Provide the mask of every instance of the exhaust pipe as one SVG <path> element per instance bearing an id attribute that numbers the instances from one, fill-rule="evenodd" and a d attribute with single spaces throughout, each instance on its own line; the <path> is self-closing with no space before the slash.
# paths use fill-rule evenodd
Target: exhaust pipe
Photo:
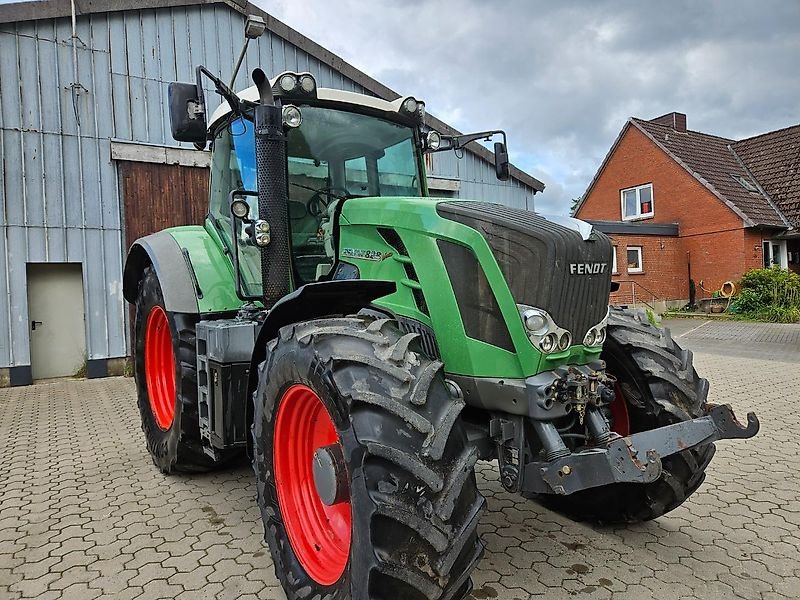
<path id="1" fill-rule="evenodd" d="M 260 103 L 254 109 L 255 141 L 255 155 L 257 171 L 258 218 L 270 224 L 270 243 L 261 249 L 261 269 L 264 306 L 268 309 L 289 292 L 291 284 L 291 261 L 288 214 L 288 190 L 286 169 L 287 151 L 287 140 L 283 126 L 281 109 L 275 104 L 269 80 L 261 69 L 255 69 L 251 75 L 260 95 Z"/>

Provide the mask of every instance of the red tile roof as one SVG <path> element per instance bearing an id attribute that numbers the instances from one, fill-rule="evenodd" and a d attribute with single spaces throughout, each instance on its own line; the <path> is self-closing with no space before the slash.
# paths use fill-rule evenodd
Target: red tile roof
<path id="1" fill-rule="evenodd" d="M 800 228 L 800 125 L 794 126 L 738 141 L 733 144 L 733 149 L 741 159 L 772 201 L 780 210 L 793 227 Z"/>
<path id="2" fill-rule="evenodd" d="M 631 122 L 650 137 L 685 168 L 752 225 L 787 227 L 787 222 L 766 195 L 762 193 L 733 147 L 735 140 L 689 130 L 677 130 L 669 126 L 632 117 Z M 797 151 L 795 150 L 794 163 L 797 164 Z M 764 160 L 764 164 L 770 164 L 770 160 Z M 777 160 L 782 164 L 789 161 Z"/>

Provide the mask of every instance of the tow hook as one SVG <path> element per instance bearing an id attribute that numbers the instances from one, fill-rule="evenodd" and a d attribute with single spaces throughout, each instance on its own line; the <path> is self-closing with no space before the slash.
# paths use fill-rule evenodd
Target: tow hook
<path id="1" fill-rule="evenodd" d="M 754 412 L 747 412 L 747 426 L 743 425 L 736 417 L 730 405 L 718 405 L 708 403 L 706 410 L 706 414 L 710 416 L 720 434 L 720 439 L 747 439 L 756 435 L 761 427 L 758 419 Z"/>

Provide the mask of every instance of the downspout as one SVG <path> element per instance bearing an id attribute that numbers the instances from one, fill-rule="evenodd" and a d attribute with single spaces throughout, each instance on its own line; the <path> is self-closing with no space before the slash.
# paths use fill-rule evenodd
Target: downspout
<path id="1" fill-rule="evenodd" d="M 75 0 L 71 0 L 71 29 L 73 76 L 73 80 L 70 85 L 70 90 L 74 114 L 76 122 L 77 149 L 78 155 L 78 170 L 81 210 L 81 223 L 84 228 L 86 224 L 86 213 L 83 182 L 83 173 L 82 130 L 78 102 L 78 97 L 81 90 L 88 91 L 79 81 L 79 70 L 78 66 L 76 12 Z M 87 264 L 88 260 L 87 253 L 86 229 L 81 234 L 82 242 L 82 259 L 84 306 L 85 314 L 89 315 L 88 306 L 89 296 L 86 278 L 88 271 Z M 86 340 L 86 360 L 91 359 L 91 337 L 90 333 L 92 318 L 86 318 L 84 323 Z M 66 214 L 64 218 L 66 226 Z M 100 239 L 103 245 L 104 240 Z"/>

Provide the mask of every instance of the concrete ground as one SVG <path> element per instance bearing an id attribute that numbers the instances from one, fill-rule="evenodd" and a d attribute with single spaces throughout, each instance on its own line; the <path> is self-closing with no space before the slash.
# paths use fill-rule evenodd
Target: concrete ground
<path id="1" fill-rule="evenodd" d="M 151 464 L 144 447 L 131 379 L 118 378 L 86 381 L 62 381 L 0 391 L 0 598 L 75 598 L 283 598 L 262 540 L 262 527 L 254 501 L 253 476 L 248 468 L 208 475 L 163 477 Z M 732 403 L 742 418 L 747 410 L 757 410 L 763 429 L 752 441 L 721 441 L 704 486 L 679 509 L 653 522 L 623 527 L 594 527 L 572 522 L 502 490 L 490 464 L 479 466 L 479 483 L 490 507 L 480 528 L 488 549 L 474 576 L 473 599 L 584 598 L 800 598 L 800 452 L 800 419 L 795 403 L 800 393 L 800 371 L 797 367 L 800 327 L 688 321 L 672 325 L 680 342 L 695 350 L 696 367 L 711 380 L 711 401 Z"/>

